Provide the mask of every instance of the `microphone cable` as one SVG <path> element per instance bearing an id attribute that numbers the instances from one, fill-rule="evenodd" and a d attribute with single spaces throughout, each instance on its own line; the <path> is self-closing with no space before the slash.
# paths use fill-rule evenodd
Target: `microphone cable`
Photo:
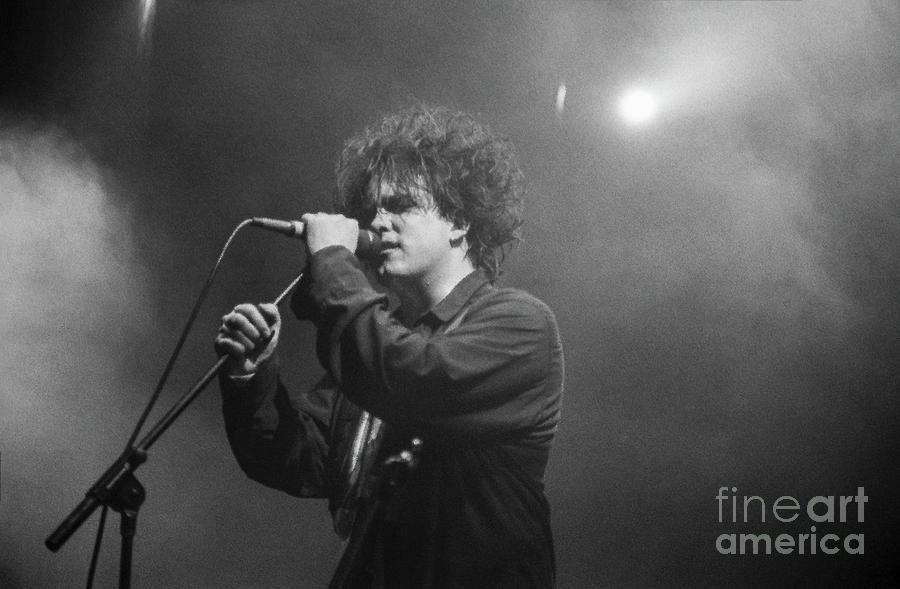
<path id="1" fill-rule="evenodd" d="M 200 293 L 152 394 L 133 431 L 125 447 L 125 454 L 135 450 L 134 444 L 153 408 L 158 400 L 184 344 L 209 293 L 214 279 L 222 263 L 226 252 L 239 231 L 248 225 L 252 224 L 254 219 L 245 219 L 234 228 L 221 249 L 219 254 L 202 287 Z M 102 508 L 89 567 L 86 587 L 90 589 L 93 583 L 109 507 L 105 502 Z M 297 284 L 303 277 L 302 271 L 278 296 L 272 303 L 278 305 Z M 222 366 L 226 355 L 223 354 L 217 367 Z"/>
<path id="2" fill-rule="evenodd" d="M 200 310 L 208 295 L 215 277 L 224 258 L 226 252 L 239 231 L 251 223 L 253 219 L 245 219 L 238 224 L 227 239 L 205 281 L 193 308 L 158 382 L 126 445 L 126 451 L 131 449 L 150 413 L 155 405 L 172 370 L 175 362 L 198 315 Z"/>

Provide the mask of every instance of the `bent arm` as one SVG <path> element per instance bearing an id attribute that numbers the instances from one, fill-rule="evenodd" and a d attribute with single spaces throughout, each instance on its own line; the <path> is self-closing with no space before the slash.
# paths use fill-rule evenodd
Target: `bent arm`
<path id="1" fill-rule="evenodd" d="M 457 328 L 446 332 L 409 329 L 393 318 L 388 310 L 386 298 L 372 289 L 351 253 L 343 248 L 327 248 L 311 257 L 312 282 L 298 304 L 319 329 L 319 357 L 350 400 L 391 422 L 412 425 L 428 425 L 442 430 L 472 434 L 499 434 L 528 431 L 530 435 L 551 434 L 557 422 L 562 382 L 562 354 L 555 320 L 546 305 L 519 291 L 503 290 L 474 302 Z"/>

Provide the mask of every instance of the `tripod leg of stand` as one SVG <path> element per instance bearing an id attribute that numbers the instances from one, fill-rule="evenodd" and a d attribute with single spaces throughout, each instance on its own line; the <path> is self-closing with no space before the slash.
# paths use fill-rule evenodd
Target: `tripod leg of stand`
<path id="1" fill-rule="evenodd" d="M 121 548 L 119 578 L 119 585 L 120 589 L 130 589 L 131 585 L 131 575 L 133 548 L 133 540 L 136 530 L 137 511 L 126 510 L 121 513 Z"/>
<path id="2" fill-rule="evenodd" d="M 145 491 L 143 485 L 130 473 L 123 479 L 111 504 L 112 508 L 119 512 L 121 516 L 120 532 L 121 536 L 121 547 L 119 577 L 119 589 L 131 589 L 131 577 L 133 546 L 133 541 L 136 531 L 138 511 L 145 498 Z"/>

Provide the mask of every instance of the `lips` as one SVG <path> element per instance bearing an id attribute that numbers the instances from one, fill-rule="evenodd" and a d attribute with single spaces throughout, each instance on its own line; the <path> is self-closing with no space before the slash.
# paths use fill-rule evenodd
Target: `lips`
<path id="1" fill-rule="evenodd" d="M 381 253 L 384 254 L 391 251 L 399 249 L 399 244 L 394 242 L 382 241 L 381 244 Z"/>

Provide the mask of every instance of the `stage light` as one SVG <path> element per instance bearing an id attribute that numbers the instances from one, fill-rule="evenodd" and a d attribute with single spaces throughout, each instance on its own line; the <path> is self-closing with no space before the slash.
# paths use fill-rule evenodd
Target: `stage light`
<path id="1" fill-rule="evenodd" d="M 139 53 L 143 54 L 147 51 L 151 44 L 153 25 L 156 9 L 156 0 L 140 0 L 139 5 L 139 26 L 138 47 Z"/>
<path id="2" fill-rule="evenodd" d="M 624 95 L 619 102 L 619 112 L 626 122 L 633 124 L 642 124 L 651 120 L 656 115 L 656 102 L 652 95 L 643 90 L 633 90 Z"/>
<path id="3" fill-rule="evenodd" d="M 560 84 L 557 91 L 556 102 L 556 109 L 558 113 L 562 113 L 564 111 L 567 88 L 565 84 Z"/>

